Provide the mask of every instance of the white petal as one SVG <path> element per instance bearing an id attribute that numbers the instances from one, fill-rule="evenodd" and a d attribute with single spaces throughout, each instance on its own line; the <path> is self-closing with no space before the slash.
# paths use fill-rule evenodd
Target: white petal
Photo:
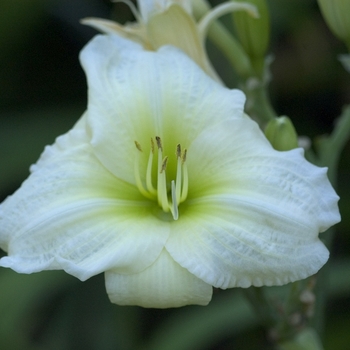
<path id="1" fill-rule="evenodd" d="M 0 265 L 11 268 L 19 272 L 29 273 L 46 269 L 62 269 L 83 280 L 113 267 L 122 273 L 138 272 L 153 263 L 160 253 L 168 236 L 168 227 L 153 215 L 151 203 L 146 201 L 134 187 L 118 179 L 102 166 L 94 155 L 84 130 L 84 117 L 71 132 L 58 138 L 54 145 L 46 148 L 39 162 L 31 168 L 33 172 L 17 192 L 1 205 L 0 232 L 1 247 L 7 251 L 9 256 L 1 259 Z"/>
<path id="2" fill-rule="evenodd" d="M 242 287 L 268 285 L 280 285 L 306 277 L 317 272 L 328 259 L 328 251 L 318 237 L 318 233 L 337 223 L 340 219 L 337 205 L 338 197 L 327 179 L 326 170 L 312 165 L 304 159 L 302 150 L 298 149 L 288 152 L 278 152 L 272 149 L 254 122 L 248 119 L 222 122 L 199 136 L 188 151 L 189 198 L 180 209 L 179 220 L 172 227 L 172 231 L 166 247 L 176 262 L 206 282 L 221 288 L 238 286 Z"/>
<path id="3" fill-rule="evenodd" d="M 139 142 L 143 148 L 149 146 L 151 137 L 160 136 L 166 145 L 171 144 L 174 149 L 165 150 L 165 154 L 173 154 L 177 143 L 187 147 L 194 138 L 205 128 L 229 116 L 233 118 L 242 118 L 244 96 L 240 91 L 227 89 L 212 80 L 184 54 L 172 47 L 163 47 L 157 52 L 144 51 L 136 45 L 127 47 L 124 44 L 125 40 L 116 36 L 96 36 L 82 52 L 81 60 L 87 75 L 89 89 L 88 122 L 92 135 L 92 144 L 99 159 L 111 172 L 128 182 L 134 178 L 133 169 L 135 149 L 134 141 Z M 117 165 L 123 163 L 123 168 Z"/>
<path id="4" fill-rule="evenodd" d="M 207 305 L 211 299 L 212 293 L 212 286 L 204 282 L 187 271 L 174 261 L 165 249 L 158 258 L 150 267 L 139 273 L 135 274 L 119 274 L 113 271 L 108 271 L 105 273 L 106 283 L 106 288 L 111 302 L 121 305 L 135 305 L 152 308 L 162 308 L 179 307 L 192 304 Z"/>
<path id="5" fill-rule="evenodd" d="M 141 45 L 145 44 L 145 39 L 146 31 L 142 26 L 138 25 L 127 25 L 125 26 L 113 21 L 109 20 L 91 17 L 92 18 L 86 18 L 80 21 L 80 23 L 86 25 L 90 26 L 103 33 L 116 35 L 120 35 L 122 37 L 130 40 Z M 137 11 L 133 14 L 138 15 Z"/>

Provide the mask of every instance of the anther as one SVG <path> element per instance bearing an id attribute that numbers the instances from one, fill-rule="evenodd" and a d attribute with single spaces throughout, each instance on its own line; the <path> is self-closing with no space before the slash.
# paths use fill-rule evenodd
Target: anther
<path id="1" fill-rule="evenodd" d="M 181 146 L 179 143 L 176 148 L 176 154 L 177 158 L 181 158 Z"/>
<path id="2" fill-rule="evenodd" d="M 166 170 L 168 160 L 168 156 L 167 156 L 163 159 L 161 168 L 160 173 L 161 173 Z"/>
<path id="3" fill-rule="evenodd" d="M 135 143 L 136 148 L 141 152 L 142 152 L 142 149 L 140 144 L 136 141 L 134 141 Z"/>
<path id="4" fill-rule="evenodd" d="M 182 163 L 185 163 L 187 155 L 187 149 L 185 149 L 182 155 Z"/>
<path id="5" fill-rule="evenodd" d="M 156 138 L 157 145 L 158 149 L 161 149 L 159 150 L 163 151 L 161 139 L 159 136 L 154 137 Z"/>

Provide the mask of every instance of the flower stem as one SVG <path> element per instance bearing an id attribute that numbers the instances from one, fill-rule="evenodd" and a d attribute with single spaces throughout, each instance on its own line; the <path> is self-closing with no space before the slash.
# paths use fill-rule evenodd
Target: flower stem
<path id="1" fill-rule="evenodd" d="M 350 104 L 344 108 L 342 113 L 337 122 L 332 134 L 326 137 L 319 138 L 316 143 L 318 151 L 319 157 L 319 166 L 326 166 L 329 168 L 328 172 L 328 176 L 334 187 L 335 187 L 336 183 L 338 162 L 339 162 L 340 155 L 345 145 L 350 139 Z"/>
<path id="2" fill-rule="evenodd" d="M 269 329 L 275 326 L 278 320 L 275 314 L 273 313 L 268 300 L 265 295 L 263 287 L 253 287 L 253 286 L 243 290 L 244 295 L 251 305 L 259 319 L 261 324 L 268 329 Z"/>
<path id="3" fill-rule="evenodd" d="M 337 122 L 333 132 L 329 136 L 320 138 L 317 140 L 316 145 L 318 152 L 317 166 L 328 166 L 328 176 L 332 184 L 336 189 L 337 185 L 337 172 L 339 159 L 342 151 L 345 145 L 350 139 L 350 104 L 344 108 L 342 113 Z M 312 324 L 319 334 L 323 333 L 325 314 L 326 294 L 328 286 L 329 271 L 329 267 L 327 264 L 318 274 L 318 282 L 315 289 L 316 299 L 314 316 L 312 320 Z M 329 228 L 323 235 L 323 240 L 328 249 L 331 249 L 332 242 L 335 231 L 334 228 Z"/>
<path id="4" fill-rule="evenodd" d="M 265 124 L 269 121 L 277 116 L 270 102 L 267 90 L 267 83 L 263 82 L 257 78 L 253 77 L 246 80 L 243 85 L 242 88 L 246 95 L 247 96 L 246 111 L 249 116 L 255 120 L 260 124 Z"/>

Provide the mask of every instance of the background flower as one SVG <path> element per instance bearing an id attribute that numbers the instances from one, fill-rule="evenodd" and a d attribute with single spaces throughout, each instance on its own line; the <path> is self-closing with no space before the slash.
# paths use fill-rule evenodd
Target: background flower
<path id="1" fill-rule="evenodd" d="M 199 5 L 194 3 L 190 0 L 151 0 L 143 1 L 138 1 L 139 12 L 131 3 L 127 3 L 134 14 L 136 18 L 136 22 L 129 23 L 122 25 L 116 22 L 108 20 L 96 18 L 87 18 L 82 20 L 82 23 L 91 26 L 104 33 L 113 34 L 117 34 L 123 37 L 141 44 L 146 50 L 156 50 L 162 46 L 167 45 L 172 45 L 179 48 L 191 58 L 209 75 L 214 79 L 220 81 L 219 77 L 213 68 L 207 56 L 205 48 L 205 41 L 208 28 L 215 19 L 225 14 L 236 11 L 246 11 L 251 16 L 257 17 L 257 12 L 255 7 L 247 3 L 243 3 L 228 1 L 220 5 L 203 16 L 198 24 L 192 13 L 192 6 Z"/>

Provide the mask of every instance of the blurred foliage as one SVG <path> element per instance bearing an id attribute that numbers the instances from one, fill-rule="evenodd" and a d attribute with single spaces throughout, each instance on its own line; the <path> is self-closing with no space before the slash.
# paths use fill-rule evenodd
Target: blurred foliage
<path id="1" fill-rule="evenodd" d="M 0 269 L 0 348 L 15 350 L 53 350 L 166 349 L 190 350 L 231 349 L 269 349 L 270 345 L 240 290 L 216 291 L 211 304 L 206 307 L 190 307 L 166 310 L 151 310 L 134 307 L 120 307 L 110 304 L 104 289 L 103 275 L 97 276 L 83 283 L 59 270 L 25 276 L 6 269 Z M 0 194 L 1 200 L 12 193 L 28 175 L 29 165 L 35 162 L 45 145 L 53 142 L 55 137 L 69 130 L 83 112 L 86 105 L 86 81 L 78 60 L 79 51 L 96 32 L 79 24 L 79 19 L 88 16 L 114 18 L 121 21 L 132 20 L 132 15 L 125 4 L 115 4 L 101 0 L 37 0 L 33 1 L 15 0 L 0 0 Z M 312 138 L 320 134 L 329 133 L 344 104 L 350 104 L 350 78 L 337 59 L 337 55 L 346 52 L 345 46 L 332 35 L 325 24 L 315 0 L 268 0 L 272 23 L 272 41 L 269 51 L 274 57 L 270 90 L 274 106 L 280 115 L 287 115 L 292 119 L 298 133 Z M 338 188 L 342 221 L 337 227 L 330 262 L 327 266 L 329 278 L 323 286 L 328 297 L 324 341 L 325 349 L 347 350 L 350 343 L 350 253 L 350 196 L 349 189 L 350 163 L 350 145 L 347 145 L 340 162 Z M 222 56 L 208 43 L 209 54 L 225 82 L 231 87 L 235 87 L 235 78 Z M 224 22 L 230 26 L 230 21 L 224 18 Z M 278 292 L 274 300 L 279 301 Z"/>

